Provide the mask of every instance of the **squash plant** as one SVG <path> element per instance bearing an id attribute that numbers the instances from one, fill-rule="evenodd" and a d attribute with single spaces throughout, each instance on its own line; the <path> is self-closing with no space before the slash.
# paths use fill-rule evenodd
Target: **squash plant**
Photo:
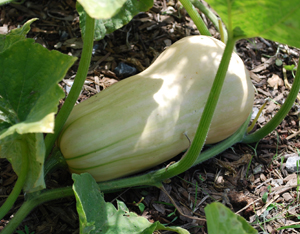
<path id="1" fill-rule="evenodd" d="M 298 30 L 300 23 L 298 16 L 300 12 L 300 3 L 296 0 L 287 1 L 273 0 L 236 0 L 232 1 L 206 0 L 218 13 L 226 26 L 228 39 L 199 123 L 192 142 L 182 159 L 166 168 L 136 176 L 101 182 L 96 185 L 86 173 L 81 176 L 74 174 L 73 178 L 75 182 L 73 188 L 62 188 L 50 190 L 45 189 L 44 175 L 55 166 L 63 164 L 58 150 L 53 152 L 49 160 L 44 164 L 45 159 L 49 156 L 60 133 L 72 110 L 84 82 L 90 62 L 93 40 L 100 40 L 107 33 L 111 32 L 129 22 L 133 16 L 139 12 L 149 9 L 152 5 L 152 0 L 138 1 L 139 0 L 99 1 L 79 0 L 77 7 L 80 17 L 84 45 L 75 82 L 62 108 L 55 119 L 56 107 L 63 94 L 57 84 L 64 76 L 76 59 L 59 53 L 55 51 L 49 51 L 38 45 L 31 39 L 26 39 L 26 35 L 33 20 L 29 21 L 21 28 L 14 30 L 6 36 L 0 36 L 0 72 L 1 76 L 0 97 L 0 157 L 8 159 L 18 175 L 18 179 L 12 192 L 0 210 L 0 219 L 4 216 L 13 205 L 17 197 L 23 188 L 25 195 L 25 202 L 2 232 L 7 233 L 12 233 L 31 210 L 39 204 L 51 200 L 75 195 L 77 202 L 77 209 L 79 213 L 81 233 L 91 233 L 100 229 L 95 217 L 90 216 L 94 207 L 86 207 L 88 199 L 82 191 L 89 185 L 90 191 L 97 191 L 99 187 L 102 192 L 107 192 L 123 188 L 144 185 L 161 187 L 164 180 L 175 176 L 223 151 L 237 142 L 249 143 L 258 141 L 275 129 L 292 107 L 300 88 L 300 72 L 297 72 L 291 91 L 285 102 L 272 120 L 260 129 L 253 133 L 247 134 L 246 129 L 250 120 L 245 121 L 237 131 L 228 138 L 205 151 L 201 152 L 210 127 L 230 62 L 235 43 L 239 39 L 259 36 L 295 47 L 300 47 L 300 30 Z M 180 0 L 203 35 L 210 36 L 203 22 L 197 13 L 193 4 L 204 8 L 198 1 Z M 137 232 L 151 233 L 155 230 L 164 229 L 158 223 L 155 227 L 146 222 Z M 119 203 L 119 209 L 117 213 L 128 212 L 123 204 Z M 209 10 L 204 10 L 205 14 L 216 23 Z M 101 195 L 95 192 L 94 197 L 101 200 Z M 174 229 L 179 233 L 184 233 L 184 230 Z M 43 138 L 43 133 L 47 133 L 46 139 Z"/>

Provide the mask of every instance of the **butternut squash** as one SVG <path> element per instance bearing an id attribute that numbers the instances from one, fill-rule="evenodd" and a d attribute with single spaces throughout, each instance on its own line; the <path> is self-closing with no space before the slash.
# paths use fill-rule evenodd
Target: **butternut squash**
<path id="1" fill-rule="evenodd" d="M 192 140 L 201 116 L 225 47 L 224 43 L 211 37 L 203 36 L 190 36 L 177 41 L 163 52 L 150 67 L 138 74 L 117 83 L 76 106 L 68 119 L 58 140 L 58 144 L 68 164 L 70 171 L 76 173 L 90 172 L 97 181 L 104 181 L 128 175 L 150 168 L 168 160 L 188 148 L 189 144 L 185 134 Z M 206 143 L 211 144 L 221 141 L 233 134 L 246 120 L 252 109 L 254 94 L 253 87 L 247 71 L 242 61 L 237 54 L 233 53 L 218 104 L 211 124 Z"/>

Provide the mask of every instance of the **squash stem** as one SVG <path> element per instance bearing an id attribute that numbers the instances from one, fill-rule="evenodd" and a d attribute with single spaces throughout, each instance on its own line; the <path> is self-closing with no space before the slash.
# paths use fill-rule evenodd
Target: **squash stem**
<path id="1" fill-rule="evenodd" d="M 30 194 L 30 196 L 23 204 L 18 210 L 14 216 L 5 227 L 1 232 L 3 234 L 9 234 L 14 233 L 14 231 L 30 212 L 36 207 L 40 204 L 44 203 L 45 202 L 57 199 L 67 197 L 74 195 L 74 193 L 71 187 L 68 187 L 64 188 L 60 188 L 56 189 L 39 191 L 34 193 Z"/>
<path id="2" fill-rule="evenodd" d="M 16 183 L 12 191 L 8 197 L 5 202 L 0 208 L 0 219 L 2 219 L 4 217 L 14 204 L 21 191 L 26 180 L 28 171 L 29 169 L 28 154 L 28 150 L 27 143 L 23 142 L 20 140 L 19 142 L 20 144 L 22 156 L 22 163 L 21 170 Z"/>
<path id="3" fill-rule="evenodd" d="M 265 125 L 260 129 L 251 134 L 247 135 L 243 140 L 242 142 L 247 144 L 251 143 L 256 142 L 263 138 L 273 131 L 282 121 L 286 116 L 292 107 L 297 97 L 298 93 L 300 89 L 300 67 L 299 69 L 300 61 L 298 64 L 297 72 L 292 87 L 288 96 L 286 100 L 274 117 Z"/>
<path id="4" fill-rule="evenodd" d="M 212 23 L 217 30 L 221 33 L 221 30 L 223 33 L 224 41 L 222 42 L 226 43 L 228 38 L 227 31 L 223 24 L 219 25 L 219 21 L 220 19 L 208 8 L 202 3 L 198 0 L 190 0 L 192 4 L 202 12 Z"/>
<path id="5" fill-rule="evenodd" d="M 91 59 L 93 46 L 95 20 L 87 14 L 86 19 L 86 28 L 85 33 L 83 37 L 83 48 L 81 57 L 77 73 L 71 90 L 55 120 L 55 125 L 54 134 L 47 134 L 45 140 L 46 152 L 46 156 L 49 155 L 58 136 L 61 131 L 64 124 L 73 108 L 82 88 L 88 71 Z"/>
<path id="6" fill-rule="evenodd" d="M 170 178 L 179 174 L 189 169 L 193 165 L 201 151 L 206 139 L 213 116 L 222 88 L 233 51 L 235 44 L 235 39 L 230 39 L 232 40 L 228 40 L 214 81 L 206 104 L 197 129 L 194 139 L 190 147 L 187 151 L 185 156 L 178 162 L 172 165 L 163 173 L 159 173 L 153 177 L 157 177 L 157 180 L 164 180 Z"/>
<path id="7" fill-rule="evenodd" d="M 195 24 L 200 33 L 200 34 L 208 36 L 212 36 L 211 35 L 207 27 L 197 11 L 193 5 L 190 0 L 180 0 L 181 3 L 186 10 L 189 15 Z"/>

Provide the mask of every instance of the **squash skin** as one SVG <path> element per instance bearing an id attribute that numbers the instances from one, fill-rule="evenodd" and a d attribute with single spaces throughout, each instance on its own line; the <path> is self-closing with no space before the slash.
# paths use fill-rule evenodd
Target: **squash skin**
<path id="1" fill-rule="evenodd" d="M 221 41 L 208 36 L 189 36 L 178 41 L 164 51 L 151 66 L 139 74 L 123 80 L 74 107 L 73 111 L 68 119 L 58 140 L 58 144 L 71 172 L 76 173 L 90 172 L 97 181 L 104 181 L 132 174 L 150 168 L 168 160 L 188 148 L 189 142 L 184 134 L 193 140 L 196 130 L 223 53 L 225 46 Z M 209 131 L 206 142 L 208 144 L 219 142 L 233 134 L 246 120 L 252 109 L 254 97 L 253 87 L 247 71 L 242 61 L 237 54 L 233 53 L 218 104 Z"/>

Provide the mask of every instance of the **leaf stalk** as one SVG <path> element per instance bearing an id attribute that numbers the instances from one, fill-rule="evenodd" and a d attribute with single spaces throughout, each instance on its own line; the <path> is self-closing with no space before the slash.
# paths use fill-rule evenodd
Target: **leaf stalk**
<path id="1" fill-rule="evenodd" d="M 4 203 L 0 208 L 0 220 L 5 216 L 12 207 L 20 194 L 27 177 L 28 172 L 29 168 L 28 151 L 28 149 L 26 141 L 18 140 L 18 142 L 21 148 L 22 158 L 22 164 L 20 173 L 12 191 Z"/>
<path id="2" fill-rule="evenodd" d="M 85 81 L 88 71 L 91 59 L 93 47 L 94 31 L 95 20 L 87 14 L 86 19 L 86 33 L 84 34 L 83 41 L 84 43 L 81 57 L 77 73 L 75 78 L 74 83 L 68 96 L 65 101 L 65 102 L 57 116 L 55 122 L 54 134 L 48 134 L 45 139 L 46 152 L 46 156 L 48 156 L 52 150 L 54 144 L 65 123 L 75 104 L 78 98 Z"/>
<path id="3" fill-rule="evenodd" d="M 208 36 L 212 36 L 211 35 L 203 20 L 200 16 L 199 14 L 193 5 L 190 0 L 180 0 L 181 3 L 186 10 L 189 15 L 195 24 L 200 33 L 200 34 Z"/>

